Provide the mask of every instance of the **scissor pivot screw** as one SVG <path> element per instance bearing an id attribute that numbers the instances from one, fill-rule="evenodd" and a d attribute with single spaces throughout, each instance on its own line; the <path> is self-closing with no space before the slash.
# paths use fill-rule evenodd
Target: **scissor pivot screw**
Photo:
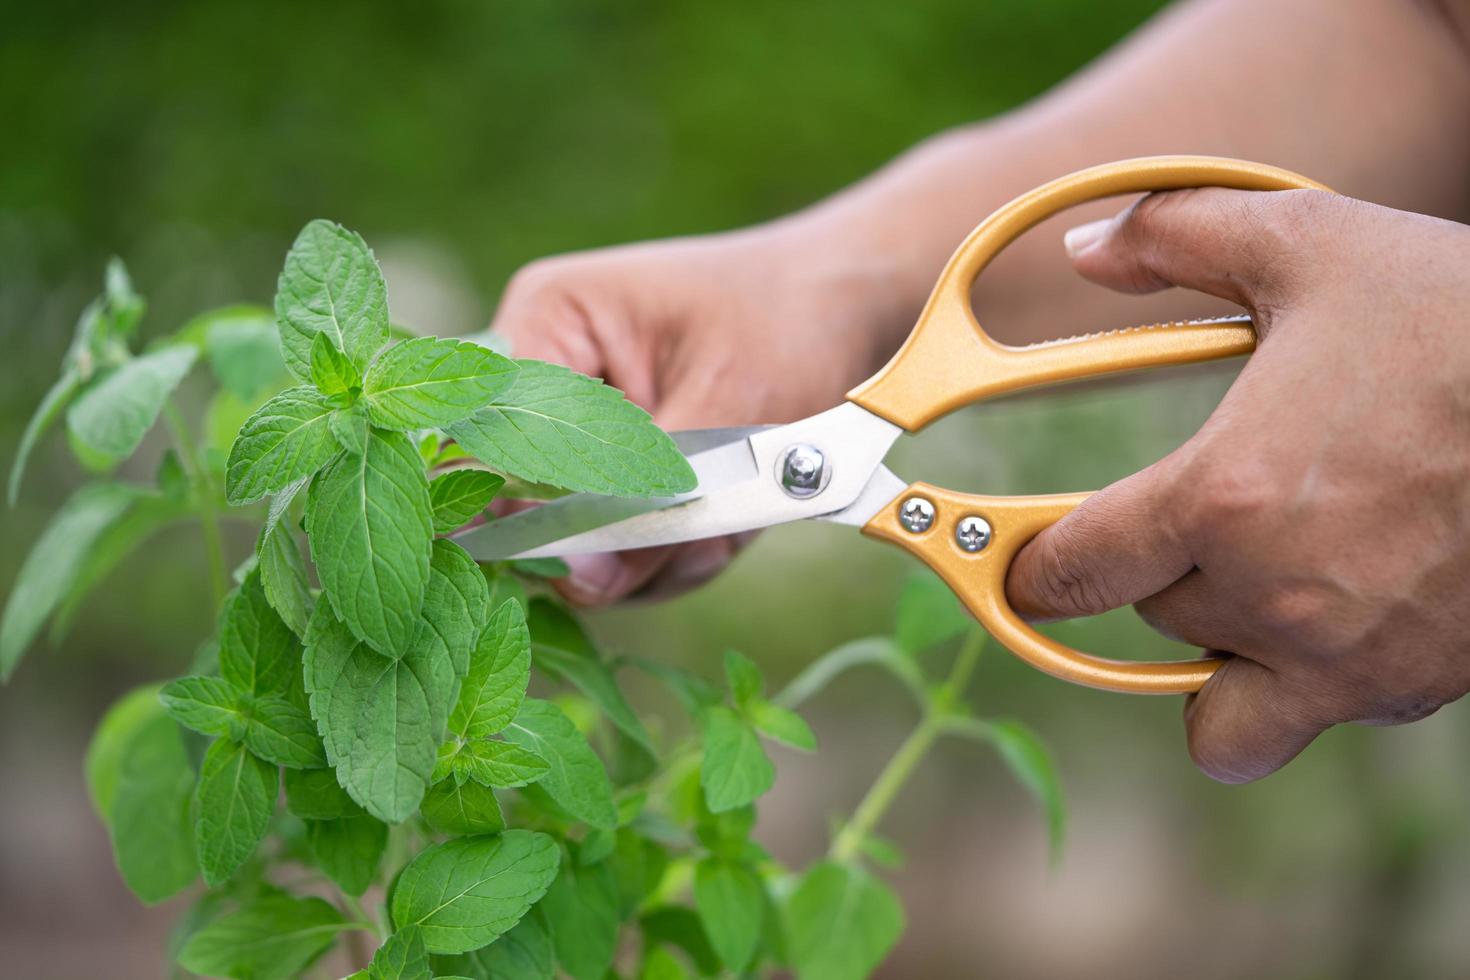
<path id="1" fill-rule="evenodd" d="M 818 495 L 827 485 L 831 474 L 825 463 L 825 457 L 821 450 L 811 444 L 796 444 L 785 449 L 779 459 L 777 476 L 783 490 L 790 496 L 801 499 Z"/>
<path id="2" fill-rule="evenodd" d="M 903 501 L 900 508 L 899 519 L 903 528 L 911 533 L 920 534 L 930 529 L 935 519 L 935 509 L 933 504 L 923 497 L 913 496 Z"/>
<path id="3" fill-rule="evenodd" d="M 992 529 L 988 522 L 979 516 L 970 515 L 962 518 L 956 526 L 955 537 L 957 543 L 962 550 L 969 553 L 976 553 L 982 551 L 990 543 L 992 536 Z"/>

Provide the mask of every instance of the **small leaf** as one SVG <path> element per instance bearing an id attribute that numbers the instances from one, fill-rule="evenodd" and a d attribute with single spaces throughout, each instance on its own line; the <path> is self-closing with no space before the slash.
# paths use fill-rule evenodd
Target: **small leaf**
<path id="1" fill-rule="evenodd" d="M 362 386 L 362 376 L 355 366 L 336 345 L 328 333 L 322 332 L 316 334 L 311 346 L 309 361 L 311 381 L 323 395 L 332 396 L 348 394 Z"/>
<path id="2" fill-rule="evenodd" d="M 333 943 L 338 933 L 353 928 L 332 905 L 319 898 L 298 898 L 279 892 L 267 892 L 202 927 L 188 939 L 178 957 L 181 966 L 194 973 L 211 976 L 247 978 L 251 980 L 286 980 L 297 975 Z"/>
<path id="3" fill-rule="evenodd" d="M 787 709 L 762 700 L 749 705 L 748 717 L 758 730 L 768 737 L 794 748 L 808 752 L 817 750 L 817 741 L 809 726 L 799 715 Z"/>
<path id="4" fill-rule="evenodd" d="M 200 866 L 207 884 L 214 886 L 226 882 L 253 852 L 265 834 L 274 811 L 278 788 L 278 773 L 276 767 L 258 759 L 243 746 L 221 738 L 211 745 L 201 766 L 196 794 L 195 834 Z"/>
<path id="5" fill-rule="evenodd" d="M 453 971 L 459 975 L 487 980 L 553 980 L 555 972 L 552 940 L 539 907 L 534 907 L 512 929 L 490 944 L 464 954 L 434 957 L 436 967 L 441 971 Z"/>
<path id="6" fill-rule="evenodd" d="M 607 864 L 581 867 L 570 852 L 562 858 L 560 873 L 542 901 L 541 907 L 548 921 L 557 959 L 563 970 L 575 980 L 602 980 L 611 966 L 617 949 L 620 922 L 617 885 Z"/>
<path id="7" fill-rule="evenodd" d="M 301 666 L 301 643 L 267 600 L 258 569 L 249 573 L 240 586 L 227 600 L 221 614 L 219 634 L 219 661 L 221 676 L 243 694 L 258 696 L 287 693 L 294 688 Z"/>
<path id="8" fill-rule="evenodd" d="M 332 411 L 324 396 L 307 385 L 288 389 L 274 396 L 246 420 L 231 447 L 226 468 L 226 496 L 231 505 L 242 505 L 282 490 L 296 481 L 315 473 L 339 452 L 339 444 L 331 433 L 329 421 Z"/>
<path id="9" fill-rule="evenodd" d="M 22 434 L 9 475 L 7 487 L 7 502 L 12 508 L 15 504 L 28 459 L 36 444 L 60 415 L 82 384 L 81 376 L 75 368 L 66 368 L 62 375 L 47 391 L 31 416 Z"/>
<path id="10" fill-rule="evenodd" d="M 198 354 L 192 346 L 177 345 L 163 348 L 128 361 L 84 390 L 67 412 L 67 425 L 72 438 L 100 457 L 115 462 L 131 456 L 156 421 L 167 399 L 191 368 Z"/>
<path id="11" fill-rule="evenodd" d="M 436 539 L 433 543 L 429 580 L 414 648 L 431 657 L 447 659 L 453 666 L 457 678 L 464 678 L 468 671 L 473 651 L 482 635 L 489 599 L 486 579 L 472 558 L 458 545 L 448 540 Z"/>
<path id="12" fill-rule="evenodd" d="M 708 857 L 699 861 L 695 868 L 694 891 L 696 905 L 711 943 L 726 967 L 734 973 L 741 973 L 750 961 L 759 940 L 765 908 L 764 890 L 758 877 L 743 865 L 721 858 Z"/>
<path id="13" fill-rule="evenodd" d="M 449 718 L 449 730 L 463 739 L 482 738 L 500 731 L 515 718 L 524 698 L 530 674 L 530 639 L 524 614 L 518 602 L 506 601 L 499 606 L 484 627 L 469 658 L 468 670 L 460 689 L 458 700 Z"/>
<path id="14" fill-rule="evenodd" d="M 363 398 L 374 426 L 402 431 L 443 426 L 472 414 L 510 387 L 519 370 L 515 362 L 478 345 L 455 340 L 420 337 L 402 342 L 386 350 L 368 369 L 363 385 Z"/>
<path id="15" fill-rule="evenodd" d="M 665 905 L 646 912 L 640 919 L 640 924 L 646 943 L 663 943 L 679 948 L 689 955 L 701 975 L 708 976 L 720 973 L 721 963 L 704 931 L 700 918 L 693 909 L 676 905 Z"/>
<path id="16" fill-rule="evenodd" d="M 333 437 L 341 447 L 350 454 L 361 454 L 365 452 L 370 425 L 366 409 L 360 401 L 349 406 L 336 409 L 329 418 L 328 425 Z"/>
<path id="17" fill-rule="evenodd" d="M 307 842 L 315 862 L 344 892 L 359 898 L 377 877 L 378 868 L 387 845 L 388 829 L 386 824 L 365 814 L 329 820 L 306 820 Z"/>
<path id="18" fill-rule="evenodd" d="M 422 816 L 431 828 L 441 833 L 457 836 L 470 836 L 500 832 L 505 828 L 505 822 L 497 799 L 492 790 L 473 781 L 459 782 L 453 778 L 442 779 L 431 786 L 420 807 Z"/>
<path id="19" fill-rule="evenodd" d="M 536 784 L 573 817 L 595 827 L 615 827 L 617 820 L 610 783 L 604 765 L 571 720 L 556 704 L 527 698 L 513 721 L 503 732 L 503 737 L 544 758 L 551 768 Z"/>
<path id="20" fill-rule="evenodd" d="M 747 657 L 734 650 L 727 650 L 724 657 L 724 668 L 729 689 L 736 704 L 743 708 L 762 697 L 764 686 L 764 679 L 758 666 Z"/>
<path id="21" fill-rule="evenodd" d="M 464 773 L 470 778 L 486 787 L 505 788 L 516 788 L 538 781 L 546 775 L 550 767 L 546 759 L 516 744 L 492 740 L 476 739 L 466 743 L 454 758 L 455 771 Z"/>
<path id="22" fill-rule="evenodd" d="M 257 551 L 261 585 L 267 601 L 297 637 L 304 636 L 312 606 L 311 592 L 305 563 L 296 537 L 285 523 L 277 522 L 273 527 L 268 525 L 262 532 Z"/>
<path id="23" fill-rule="evenodd" d="M 704 756 L 701 768 L 701 781 L 710 810 L 717 813 L 747 804 L 766 792 L 774 782 L 775 772 L 751 725 L 728 708 L 716 706 L 705 711 L 703 731 Z"/>
<path id="24" fill-rule="evenodd" d="M 307 495 L 306 524 L 313 558 L 326 596 L 342 622 L 359 638 L 386 655 L 399 656 L 408 651 L 417 633 L 429 579 L 433 539 L 427 483 L 421 461 L 403 434 L 372 431 L 363 455 L 343 454 L 316 476 Z"/>
<path id="25" fill-rule="evenodd" d="M 895 638 L 902 649 L 911 655 L 915 655 L 927 649 L 966 632 L 976 624 L 950 588 L 934 575 L 925 571 L 908 576 L 904 584 L 896 610 Z"/>
<path id="26" fill-rule="evenodd" d="M 333 770 L 324 768 L 308 770 L 286 769 L 284 781 L 287 797 L 287 809 L 296 816 L 306 820 L 329 820 L 362 815 L 365 811 L 342 789 Z"/>
<path id="27" fill-rule="evenodd" d="M 106 268 L 104 282 L 104 294 L 110 320 L 110 334 L 119 337 L 128 337 L 134 332 L 146 309 L 146 302 L 135 290 L 125 266 L 121 259 L 115 257 L 110 259 Z"/>
<path id="28" fill-rule="evenodd" d="M 862 980 L 881 964 L 903 930 L 903 909 L 886 886 L 858 867 L 823 861 L 808 871 L 787 904 L 786 916 L 791 958 L 798 980 Z"/>
<path id="29" fill-rule="evenodd" d="M 445 534 L 455 531 L 483 513 L 505 481 L 504 477 L 483 470 L 457 469 L 438 476 L 430 484 L 430 495 L 436 533 Z"/>
<path id="30" fill-rule="evenodd" d="M 429 958 L 420 929 L 414 925 L 396 930 L 375 953 L 367 971 L 368 980 L 432 980 Z"/>
<path id="31" fill-rule="evenodd" d="M 556 365 L 535 361 L 522 361 L 514 383 L 489 406 L 443 428 L 467 451 L 494 469 L 535 482 L 550 484 L 569 490 L 624 496 L 673 495 L 694 489 L 698 481 L 684 456 L 669 437 L 654 425 L 646 412 L 624 399 L 620 391 Z"/>
<path id="32" fill-rule="evenodd" d="M 426 947 L 435 953 L 458 953 L 481 948 L 512 928 L 542 896 L 557 874 L 559 850 L 554 840 L 547 835 L 523 830 L 510 830 L 498 835 L 456 839 L 426 848 L 403 869 L 391 894 L 392 918 L 399 929 L 412 924 L 421 926 Z"/>
<path id="33" fill-rule="evenodd" d="M 255 700 L 250 709 L 243 740 L 249 750 L 263 760 L 292 769 L 315 770 L 327 764 L 324 747 L 315 725 L 305 710 L 283 697 L 267 696 Z"/>
<path id="34" fill-rule="evenodd" d="M 311 380 L 310 363 L 312 345 L 318 333 L 325 333 L 360 371 L 390 338 L 385 284 L 376 260 L 360 236 L 336 224 L 318 219 L 305 226 L 288 254 L 278 282 L 275 306 L 283 357 L 288 370 L 303 382 Z"/>
<path id="35" fill-rule="evenodd" d="M 245 719 L 238 708 L 236 690 L 221 678 L 211 677 L 186 677 L 165 685 L 160 692 L 160 699 L 168 712 L 178 723 L 201 734 L 238 740 L 244 735 Z"/>

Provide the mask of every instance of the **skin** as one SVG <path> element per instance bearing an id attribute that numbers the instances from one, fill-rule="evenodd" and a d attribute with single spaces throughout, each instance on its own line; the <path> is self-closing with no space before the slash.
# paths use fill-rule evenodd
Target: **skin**
<path id="1" fill-rule="evenodd" d="M 1210 153 L 1272 162 L 1399 211 L 1319 194 L 1204 191 L 1151 196 L 1121 219 L 1070 236 L 1075 272 L 1058 260 L 1060 227 L 1047 223 L 1007 251 L 983 277 L 976 312 L 996 338 L 1018 344 L 1093 328 L 1250 308 L 1264 339 L 1218 412 L 1188 445 L 1159 465 L 1099 494 L 1021 552 L 1008 587 L 1016 607 L 1038 617 L 1092 613 L 1130 602 L 1162 632 L 1235 655 L 1185 710 L 1192 754 L 1207 774 L 1236 782 L 1282 766 L 1326 726 L 1343 720 L 1409 721 L 1466 692 L 1470 526 L 1466 453 L 1470 451 L 1470 362 L 1463 339 L 1470 257 L 1461 224 L 1470 212 L 1470 3 L 1363 0 L 1199 0 L 1173 8 L 1053 92 L 1009 115 L 935 136 L 861 183 L 792 216 L 734 233 L 647 243 L 538 260 L 513 277 L 492 323 L 519 356 L 556 360 L 622 388 L 668 429 L 791 421 L 828 408 L 881 365 L 904 338 L 949 251 L 984 214 L 1047 178 L 1102 161 L 1165 152 Z M 586 605 L 683 590 L 716 575 L 742 542 L 723 539 L 574 560 L 564 594 Z M 1070 223 L 1105 217 L 1107 204 L 1070 211 Z M 1172 284 L 1207 294 L 1180 297 Z"/>

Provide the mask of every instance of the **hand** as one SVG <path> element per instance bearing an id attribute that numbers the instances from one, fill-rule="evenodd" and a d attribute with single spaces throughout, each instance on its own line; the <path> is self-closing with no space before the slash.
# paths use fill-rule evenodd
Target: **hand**
<path id="1" fill-rule="evenodd" d="M 667 430 L 792 421 L 838 404 L 844 392 L 878 367 L 886 353 L 877 324 L 892 304 L 881 295 L 882 271 L 847 267 L 838 249 L 815 239 L 805 227 L 776 226 L 733 234 L 639 244 L 539 260 L 520 271 L 509 284 L 491 327 L 508 339 L 515 356 L 556 361 L 617 386 Z M 729 561 L 741 541 L 727 538 L 569 560 L 571 575 L 558 586 L 575 603 L 600 604 L 628 596 L 674 593 L 707 581 Z"/>
<path id="2" fill-rule="evenodd" d="M 1117 218 L 1070 232 L 1067 247 L 1081 275 L 1122 292 L 1149 292 L 1178 284 L 1244 305 L 1256 322 L 1260 344 L 1222 403 L 1194 438 L 1163 461 L 1097 494 L 1021 551 L 1008 578 L 1014 608 L 1033 617 L 1085 616 L 1133 602 L 1142 618 L 1167 636 L 1232 656 L 1185 708 L 1191 756 L 1204 772 L 1224 782 L 1249 782 L 1283 766 L 1329 726 L 1344 721 L 1394 725 L 1423 718 L 1470 687 L 1470 227 L 1315 192 L 1252 193 L 1204 188 L 1149 196 Z"/>

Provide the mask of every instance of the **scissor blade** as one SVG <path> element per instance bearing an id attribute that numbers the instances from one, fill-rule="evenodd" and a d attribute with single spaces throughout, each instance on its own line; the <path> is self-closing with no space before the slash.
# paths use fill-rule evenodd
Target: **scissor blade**
<path id="1" fill-rule="evenodd" d="M 902 430 L 850 402 L 797 423 L 753 431 L 748 437 L 688 457 L 701 481 L 697 490 L 684 496 L 633 501 L 576 494 L 526 512 L 473 529 L 455 538 L 478 560 L 563 556 L 650 547 L 752 530 L 786 522 L 843 512 L 862 497 L 887 451 Z M 815 445 L 825 456 L 830 474 L 827 486 L 818 494 L 803 499 L 786 494 L 778 479 L 778 467 L 786 449 L 795 444 Z"/>

